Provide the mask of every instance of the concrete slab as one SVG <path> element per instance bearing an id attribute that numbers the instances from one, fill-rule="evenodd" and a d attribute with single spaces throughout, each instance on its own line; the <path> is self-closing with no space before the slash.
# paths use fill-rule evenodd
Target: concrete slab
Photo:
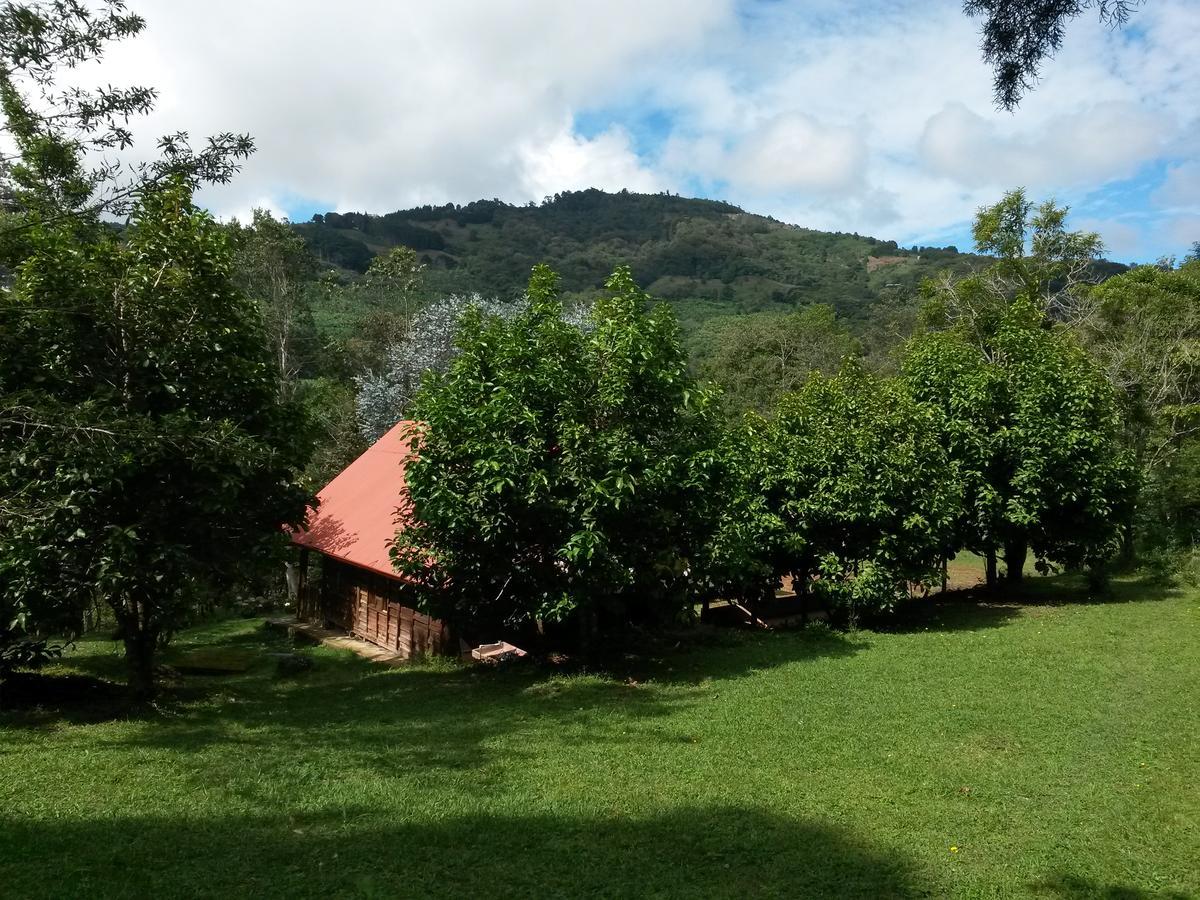
<path id="1" fill-rule="evenodd" d="M 268 627 L 283 629 L 293 635 L 299 635 L 318 644 L 352 652 L 368 660 L 393 667 L 404 665 L 408 661 L 399 654 L 341 631 L 327 628 L 313 623 L 299 621 L 292 617 L 267 619 Z"/>

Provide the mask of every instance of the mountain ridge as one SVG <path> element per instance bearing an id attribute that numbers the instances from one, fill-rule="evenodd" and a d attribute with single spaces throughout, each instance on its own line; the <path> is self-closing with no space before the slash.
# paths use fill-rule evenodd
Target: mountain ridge
<path id="1" fill-rule="evenodd" d="M 820 231 L 755 214 L 727 202 L 665 193 L 607 192 L 594 189 L 558 193 L 538 204 L 516 205 L 497 200 L 419 207 L 382 214 L 328 212 L 294 226 L 323 263 L 355 272 L 364 272 L 373 257 L 401 244 L 416 250 L 426 265 L 426 286 L 431 294 L 474 292 L 503 297 L 519 295 L 533 265 L 545 261 L 561 275 L 565 292 L 578 295 L 595 294 L 616 265 L 629 265 L 636 279 L 651 295 L 673 303 L 687 328 L 715 315 L 787 310 L 822 302 L 851 322 L 867 320 L 875 303 L 912 292 L 923 279 L 946 269 L 959 275 L 985 265 L 990 258 L 948 247 L 900 247 L 896 242 L 853 233 Z M 1126 267 L 1106 262 L 1110 275 Z"/>

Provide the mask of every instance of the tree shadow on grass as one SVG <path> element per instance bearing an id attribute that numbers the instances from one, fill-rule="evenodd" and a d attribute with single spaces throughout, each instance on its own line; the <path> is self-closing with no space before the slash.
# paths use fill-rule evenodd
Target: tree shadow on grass
<path id="1" fill-rule="evenodd" d="M 131 711 L 127 686 L 86 674 L 66 673 L 17 672 L 11 674 L 0 687 L 0 710 L 11 725 L 35 726 L 60 722 L 82 725 L 99 723 L 127 717 Z"/>
<path id="2" fill-rule="evenodd" d="M 919 878 L 911 861 L 894 849 L 873 846 L 835 825 L 786 818 L 756 808 L 691 806 L 643 819 L 617 815 L 482 814 L 427 823 L 405 823 L 387 809 L 367 808 L 218 818 L 133 817 L 77 822 L 7 823 L 0 830 L 7 852 L 0 857 L 0 880 L 17 896 L 159 897 L 582 897 L 922 897 L 934 893 Z"/>
<path id="3" fill-rule="evenodd" d="M 256 652 L 260 658 L 247 673 L 228 676 L 189 675 L 165 689 L 157 708 L 137 710 L 126 702 L 123 685 L 97 679 L 92 673 L 113 676 L 111 646 L 93 643 L 69 660 L 73 674 L 44 677 L 45 694 L 4 715 L 5 724 L 39 729 L 62 722 L 84 724 L 122 718 L 143 718 L 147 725 L 134 739 L 150 746 L 195 750 L 218 742 L 261 742 L 264 748 L 290 734 L 316 746 L 338 746 L 351 755 L 363 753 L 391 769 L 405 765 L 468 767 L 487 761 L 483 746 L 491 739 L 549 716 L 558 727 L 585 731 L 578 739 L 600 741 L 622 734 L 637 722 L 666 716 L 691 702 L 703 685 L 805 660 L 856 653 L 868 645 L 861 639 L 821 627 L 792 632 L 734 632 L 703 627 L 626 643 L 588 670 L 529 662 L 496 668 L 460 665 L 448 660 L 390 670 L 347 653 L 308 648 L 300 649 L 317 663 L 315 671 L 292 678 L 277 678 L 274 669 L 277 654 L 294 649 L 286 637 L 263 628 L 181 637 L 179 650 Z M 103 689 L 93 702 L 64 702 L 54 694 L 56 678 L 88 680 Z"/>
<path id="4" fill-rule="evenodd" d="M 970 631 L 1002 627 L 1025 615 L 1030 608 L 1053 606 L 1159 602 L 1179 595 L 1174 586 L 1153 579 L 1124 577 L 1112 580 L 1107 590 L 1100 592 L 1090 591 L 1084 578 L 1077 575 L 1059 575 L 1044 577 L 1029 577 L 1018 585 L 1002 584 L 994 589 L 979 587 L 936 593 L 904 603 L 893 613 L 869 624 L 878 631 L 906 633 L 925 631 Z"/>
<path id="5" fill-rule="evenodd" d="M 955 591 L 912 600 L 903 604 L 892 614 L 869 623 L 874 630 L 893 633 L 976 631 L 1003 627 L 1022 615 L 1022 607 L 1014 602 L 983 596 L 978 591 Z"/>
<path id="6" fill-rule="evenodd" d="M 1073 573 L 1048 577 L 1027 579 L 1013 594 L 1015 601 L 1026 606 L 1051 605 L 1103 605 L 1117 603 L 1150 603 L 1161 602 L 1179 596 L 1180 591 L 1178 587 L 1163 580 L 1144 576 L 1123 576 L 1111 579 L 1106 588 L 1099 590 L 1091 590 L 1082 576 Z"/>
<path id="7" fill-rule="evenodd" d="M 864 636 L 845 633 L 819 623 L 807 627 L 774 631 L 726 628 L 703 625 L 630 643 L 620 652 L 605 660 L 599 670 L 614 679 L 667 684 L 698 684 L 716 680 L 727 680 L 786 665 L 828 657 L 847 657 L 870 647 Z"/>
<path id="8" fill-rule="evenodd" d="M 1031 888 L 1036 895 L 1054 897 L 1063 900 L 1190 900 L 1196 895 L 1180 890 L 1148 890 L 1127 885 L 1104 885 L 1095 880 L 1064 873 L 1058 873 L 1032 884 Z"/>

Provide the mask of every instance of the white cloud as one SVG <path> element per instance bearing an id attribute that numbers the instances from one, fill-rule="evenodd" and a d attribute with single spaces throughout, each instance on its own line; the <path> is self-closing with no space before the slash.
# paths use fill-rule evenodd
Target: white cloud
<path id="1" fill-rule="evenodd" d="M 843 191 L 860 186 L 865 173 L 866 149 L 861 136 L 848 127 L 840 126 L 829 127 L 800 112 L 791 111 L 769 119 L 743 137 L 723 165 L 723 176 L 734 183 L 756 191 Z"/>
<path id="2" fill-rule="evenodd" d="M 1200 162 L 1191 161 L 1169 167 L 1163 182 L 1152 196 L 1152 201 L 1158 206 L 1166 208 L 1195 207 L 1200 206 Z"/>
<path id="3" fill-rule="evenodd" d="M 1113 32 L 1088 13 L 1070 24 L 1062 51 L 1014 115 L 993 109 L 990 70 L 979 60 L 977 23 L 963 18 L 958 0 L 785 4 L 740 0 L 448 0 L 425 4 L 346 0 L 335 11 L 319 0 L 272 3 L 212 0 L 202 7 L 169 0 L 131 0 L 150 25 L 144 35 L 117 47 L 100 71 L 105 83 L 151 83 L 161 90 L 160 110 L 139 130 L 139 153 L 152 154 L 154 135 L 185 128 L 198 136 L 228 130 L 252 132 L 260 149 L 234 184 L 208 190 L 200 198 L 219 213 L 243 212 L 256 204 L 279 208 L 299 198 L 338 209 L 385 211 L 417 203 L 496 197 L 521 202 L 576 187 L 700 190 L 799 224 L 930 243 L 1015 183 L 1074 204 L 1111 182 L 1143 173 L 1150 162 L 1174 164 L 1157 196 L 1163 215 L 1194 212 L 1193 191 L 1200 136 L 1194 86 L 1200 82 L 1200 3 L 1158 0 L 1136 10 L 1133 29 Z M 585 134 L 571 127 L 582 114 L 606 109 L 619 111 Z M 667 125 L 659 131 L 639 132 L 638 112 L 658 109 Z M 1162 222 L 1131 227 L 1168 234 Z"/>
<path id="4" fill-rule="evenodd" d="M 1134 259 L 1144 252 L 1144 232 L 1130 223 L 1114 219 L 1084 219 L 1076 220 L 1073 224 L 1076 229 L 1097 232 L 1104 243 L 1106 252 L 1123 259 Z"/>
<path id="5" fill-rule="evenodd" d="M 548 140 L 524 143 L 519 150 L 522 192 L 533 198 L 539 198 L 566 190 L 575 190 L 593 187 L 614 191 L 625 188 L 635 191 L 653 192 L 663 189 L 665 181 L 642 165 L 631 146 L 629 136 L 623 129 L 613 128 L 589 140 L 573 134 L 567 124 L 560 131 Z"/>
<path id="6" fill-rule="evenodd" d="M 1195 243 L 1200 242 L 1200 215 L 1184 215 L 1171 218 L 1164 224 L 1168 237 L 1176 246 L 1190 248 Z"/>
<path id="7" fill-rule="evenodd" d="M 1093 185 L 1110 179 L 1130 177 L 1145 160 L 1156 158 L 1171 128 L 1165 116 L 1141 110 L 1130 103 L 1108 102 L 1056 117 L 1055 121 L 1026 131 L 1016 132 L 973 112 L 960 103 L 951 104 L 928 119 L 919 143 L 920 156 L 931 171 L 968 187 L 1024 185 L 1034 190 Z"/>
<path id="8" fill-rule="evenodd" d="M 259 149 L 233 184 L 208 190 L 201 198 L 218 212 L 241 211 L 258 196 L 307 197 L 335 208 L 385 211 L 409 204 L 496 196 L 517 201 L 534 198 L 558 163 L 567 166 L 563 173 L 585 180 L 580 153 L 604 162 L 597 176 L 613 178 L 633 168 L 613 166 L 622 139 L 615 133 L 590 142 L 561 132 L 575 109 L 621 97 L 648 67 L 666 63 L 695 47 L 710 30 L 729 24 L 733 0 L 621 0 L 565 4 L 554 0 L 484 3 L 450 0 L 422 5 L 346 0 L 334 11 L 325 1 L 295 0 L 283 12 L 277 4 L 213 0 L 201 6 L 164 0 L 134 0 L 133 7 L 149 22 L 145 34 L 115 47 L 99 70 L 104 82 L 150 83 L 161 90 L 157 112 L 138 126 L 139 152 L 150 155 L 155 135 L 184 129 L 197 136 L 228 130 L 251 132 Z"/>

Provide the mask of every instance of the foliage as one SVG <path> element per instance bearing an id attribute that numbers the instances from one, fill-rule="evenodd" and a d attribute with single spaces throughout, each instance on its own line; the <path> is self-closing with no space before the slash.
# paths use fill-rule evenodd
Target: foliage
<path id="1" fill-rule="evenodd" d="M 1023 296 L 1002 313 L 993 332 L 981 346 L 978 335 L 962 327 L 920 336 L 910 344 L 902 369 L 918 399 L 941 410 L 941 435 L 965 491 L 964 519 L 959 523 L 958 545 L 987 555 L 1005 547 L 1010 578 L 1019 578 L 1029 546 L 1043 568 L 1048 561 L 1070 566 L 1099 565 L 1114 552 L 1129 514 L 1134 478 L 1120 440 L 1120 429 L 1111 386 L 1071 333 L 1061 327 L 1049 328 L 1036 302 Z"/>
<path id="2" fill-rule="evenodd" d="M 798 593 L 813 591 L 852 615 L 863 609 L 889 609 L 907 593 L 908 584 L 928 579 L 944 556 L 951 527 L 958 513 L 959 490 L 938 437 L 937 418 L 933 410 L 916 404 L 901 382 L 876 378 L 851 359 L 835 377 L 815 375 L 797 393 L 784 396 L 772 420 L 749 414 L 740 428 L 730 431 L 721 449 L 725 505 L 710 553 L 715 579 L 725 590 L 746 596 L 771 592 L 780 575 L 791 574 Z"/>
<path id="3" fill-rule="evenodd" d="M 370 372 L 355 379 L 357 389 L 356 402 L 360 432 L 369 443 L 376 440 L 403 418 L 426 372 L 443 372 L 456 353 L 455 338 L 460 320 L 468 309 L 477 309 L 483 317 L 510 318 L 522 309 L 516 304 L 505 303 L 475 295 L 451 295 L 422 308 L 414 317 L 400 340 L 388 348 L 380 373 Z"/>
<path id="4" fill-rule="evenodd" d="M 286 221 L 277 221 L 267 210 L 255 209 L 249 227 L 234 227 L 237 252 L 234 269 L 238 286 L 261 306 L 267 330 L 269 345 L 275 357 L 280 376 L 280 394 L 286 399 L 293 395 L 298 377 L 311 373 L 316 359 L 318 341 L 305 284 L 316 276 L 316 262 L 299 236 L 295 234 Z"/>
<path id="5" fill-rule="evenodd" d="M 445 374 L 427 378 L 411 407 L 420 457 L 407 468 L 414 522 L 399 533 L 393 557 L 400 569 L 431 587 L 427 601 L 439 616 L 480 627 L 507 622 L 577 618 L 586 639 L 609 621 L 674 616 L 687 609 L 689 568 L 708 527 L 709 466 L 715 426 L 712 398 L 690 380 L 673 315 L 662 304 L 647 310 L 647 297 L 621 268 L 608 280 L 609 295 L 596 302 L 588 331 L 564 321 L 556 274 L 537 266 L 528 285 L 528 307 L 508 320 L 469 307 L 459 329 L 458 354 Z"/>
<path id="6" fill-rule="evenodd" d="M 851 322 L 865 319 L 870 304 L 897 285 L 909 290 L 944 267 L 964 274 L 981 262 L 975 257 L 940 248 L 897 248 L 895 243 L 858 235 L 825 233 L 746 213 L 729 204 L 668 194 L 608 193 L 595 189 L 557 194 L 536 206 L 515 206 L 496 201 L 403 210 L 383 215 L 327 213 L 297 227 L 319 256 L 363 272 L 367 263 L 347 248 L 352 244 L 369 257 L 395 244 L 416 245 L 391 234 L 395 222 L 409 222 L 439 236 L 442 246 L 435 250 L 415 248 L 426 267 L 425 283 L 432 296 L 480 293 L 509 300 L 521 296 L 531 266 L 544 261 L 561 273 L 565 291 L 597 297 L 608 274 L 618 265 L 628 265 L 643 288 L 656 297 L 713 313 L 785 312 L 802 305 L 827 304 Z M 676 306 L 682 322 L 694 318 Z"/>
<path id="7" fill-rule="evenodd" d="M 921 314 L 925 325 L 939 329 L 953 327 L 970 334 L 977 345 L 984 346 L 1013 301 L 1021 296 L 1036 304 L 1048 320 L 1071 322 L 1077 318 L 1088 287 L 1102 279 L 1096 265 L 1104 247 L 1096 233 L 1066 231 L 1067 207 L 1057 207 L 1052 199 L 1035 206 L 1021 188 L 1006 193 L 998 203 L 979 209 L 972 229 L 978 250 L 994 255 L 994 263 L 961 278 L 947 271 L 921 285 L 925 304 Z"/>
<path id="8" fill-rule="evenodd" d="M 367 441 L 374 442 L 404 417 L 426 373 L 443 372 L 457 353 L 456 338 L 460 321 L 468 309 L 475 308 L 485 317 L 511 318 L 527 308 L 527 301 L 504 302 L 474 294 L 469 296 L 451 295 L 421 308 L 414 316 L 402 338 L 389 348 L 380 373 L 370 372 L 355 379 L 359 429 Z M 564 321 L 581 328 L 588 328 L 588 309 L 580 304 L 563 310 Z"/>
<path id="9" fill-rule="evenodd" d="M 293 477 L 306 458 L 307 437 L 298 409 L 278 399 L 277 371 L 266 354 L 259 309 L 233 287 L 228 233 L 192 205 L 185 186 L 149 192 L 140 200 L 125 242 L 102 230 L 82 245 L 70 224 L 35 226 L 30 232 L 31 254 L 19 265 L 12 290 L 0 295 L 0 314 L 10 326 L 0 333 L 0 394 L 5 400 L 0 428 L 0 593 L 35 613 L 52 597 L 55 611 L 70 618 L 98 597 L 112 607 L 126 643 L 132 684 L 140 694 L 150 693 L 153 651 L 210 591 L 253 566 L 282 524 L 300 522 L 306 499 Z"/>
<path id="10" fill-rule="evenodd" d="M 204 149 L 193 151 L 183 131 L 159 139 L 159 159 L 130 165 L 110 155 L 133 145 L 129 119 L 151 111 L 157 93 L 150 87 L 84 89 L 60 86 L 62 72 L 101 58 L 108 44 L 139 34 L 146 22 L 139 16 L 127 12 L 124 0 L 102 0 L 94 5 L 77 0 L 36 0 L 27 3 L 7 2 L 0 10 L 0 105 L 4 111 L 2 130 L 17 152 L 0 160 L 0 180 L 19 215 L 0 230 L 3 243 L 21 245 L 23 222 L 31 216 L 92 218 L 102 212 L 127 214 L 141 191 L 183 179 L 188 185 L 228 181 L 254 148 L 249 136 L 226 133 L 209 138 Z M 9 246 L 6 253 L 22 252 Z"/>
<path id="11" fill-rule="evenodd" d="M 995 100 L 998 107 L 1011 111 L 1017 107 L 1025 93 L 1035 86 L 1042 61 L 1053 56 L 1061 46 L 1065 25 L 1088 9 L 1098 9 L 1100 22 L 1118 28 L 1126 23 L 1133 8 L 1140 4 L 1141 0 L 964 0 L 964 12 L 970 16 L 984 16 L 982 50 L 984 61 L 993 67 Z"/>
<path id="12" fill-rule="evenodd" d="M 304 470 L 304 483 L 315 492 L 324 486 L 367 449 L 368 443 L 360 432 L 356 411 L 356 398 L 353 386 L 337 379 L 326 377 L 300 380 L 295 399 L 304 411 L 304 418 L 312 425 L 314 436 L 314 450 Z"/>
<path id="13" fill-rule="evenodd" d="M 737 416 L 750 409 L 764 413 L 773 409 L 783 394 L 797 390 L 813 373 L 832 374 L 839 370 L 844 358 L 860 354 L 860 348 L 830 307 L 818 305 L 801 308 L 787 315 L 766 313 L 713 319 L 696 337 L 698 372 L 721 388 L 726 408 Z"/>
<path id="14" fill-rule="evenodd" d="M 290 434 L 291 450 L 278 450 L 293 416 L 257 394 L 264 378 L 272 382 L 257 313 L 231 290 L 228 250 L 217 227 L 190 205 L 190 190 L 199 184 L 228 181 L 254 146 L 247 136 L 222 133 L 194 152 L 183 132 L 160 138 L 158 159 L 129 165 L 118 155 L 132 145 L 131 118 L 151 110 L 156 93 L 149 87 L 85 89 L 61 84 L 65 72 L 101 58 L 109 43 L 138 34 L 145 24 L 118 0 L 6 3 L 0 11 L 0 99 L 10 154 L 0 161 L 0 182 L 7 208 L 0 225 L 0 260 L 6 272 L 0 303 L 0 582 L 7 643 L 51 629 L 78 630 L 82 612 L 102 600 L 113 605 L 124 632 L 135 688 L 150 692 L 153 645 L 166 637 L 227 554 L 211 545 L 227 536 L 251 546 L 293 517 L 298 497 L 290 482 L 291 465 L 306 451 L 304 434 Z M 123 244 L 99 214 L 133 214 L 135 228 Z M 219 514 L 238 517 L 232 530 L 215 525 Z M 232 513 L 217 498 L 245 506 Z"/>
<path id="15" fill-rule="evenodd" d="M 1132 449 L 1144 485 L 1139 501 L 1138 531 L 1144 550 L 1156 546 L 1191 546 L 1200 536 L 1200 374 L 1200 263 L 1190 262 L 1175 270 L 1152 266 L 1139 267 L 1102 284 L 1089 293 L 1076 320 L 1075 329 L 1117 389 L 1121 402 L 1126 444 Z"/>
<path id="16" fill-rule="evenodd" d="M 22 632 L 18 632 L 21 636 L 13 638 L 11 634 L 0 633 L 0 699 L 4 680 L 15 671 L 38 669 L 53 661 L 61 658 L 65 648 L 63 644 L 53 643 L 46 639 L 28 638 Z"/>

